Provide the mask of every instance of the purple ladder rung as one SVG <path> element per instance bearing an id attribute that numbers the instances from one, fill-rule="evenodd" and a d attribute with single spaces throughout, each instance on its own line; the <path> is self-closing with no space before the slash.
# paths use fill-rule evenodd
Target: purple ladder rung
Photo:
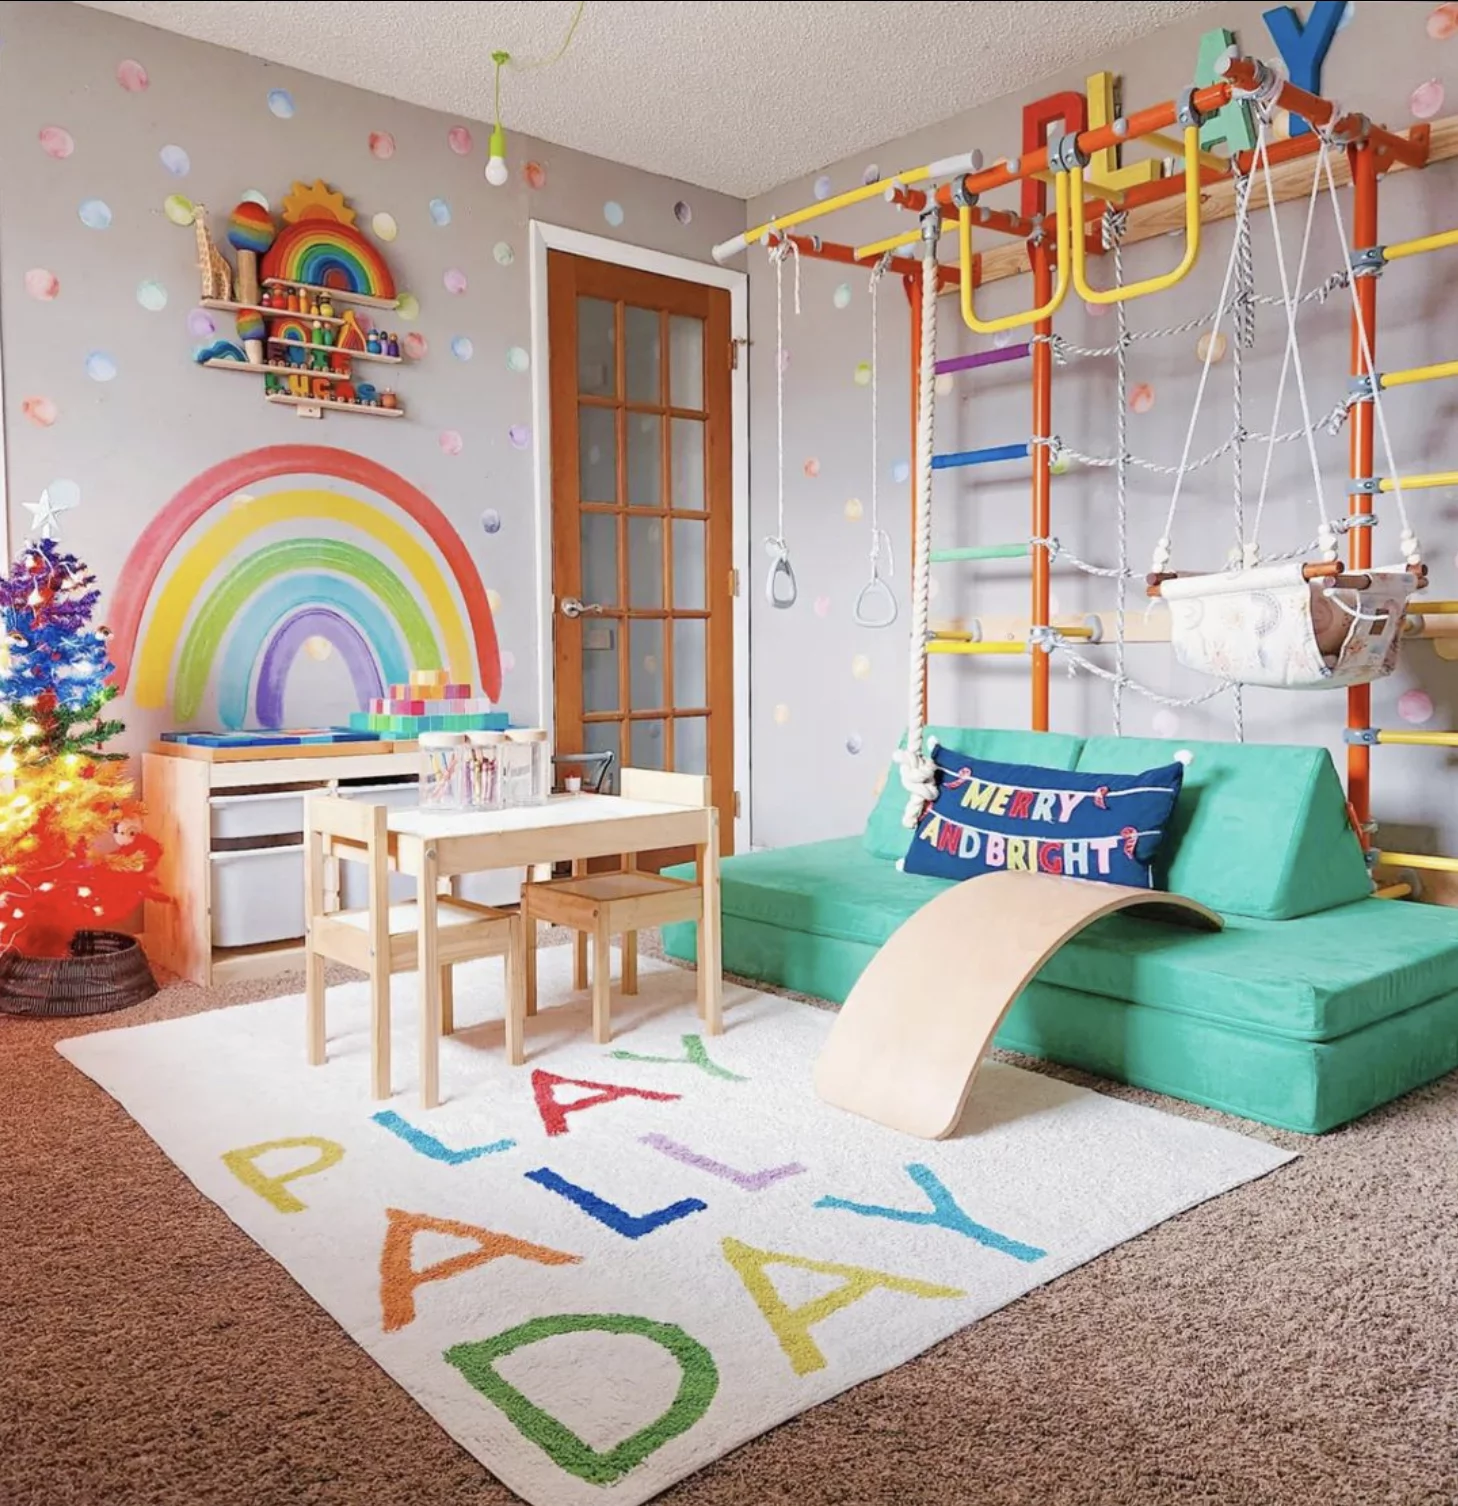
<path id="1" fill-rule="evenodd" d="M 981 368 L 1028 357 L 1031 351 L 1031 342 L 940 360 L 935 363 L 934 370 L 937 375 Z"/>

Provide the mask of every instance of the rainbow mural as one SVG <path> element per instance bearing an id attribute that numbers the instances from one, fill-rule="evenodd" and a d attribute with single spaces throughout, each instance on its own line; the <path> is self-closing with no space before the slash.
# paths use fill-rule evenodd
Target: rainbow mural
<path id="1" fill-rule="evenodd" d="M 393 276 L 379 253 L 354 226 L 321 218 L 308 218 L 285 227 L 261 260 L 264 280 L 273 278 L 387 300 L 397 296 Z"/>
<path id="2" fill-rule="evenodd" d="M 191 480 L 165 505 L 128 556 L 114 597 L 112 653 L 117 688 L 131 689 L 139 707 L 168 708 L 182 726 L 197 718 L 210 687 L 215 689 L 219 721 L 228 729 L 284 725 L 284 691 L 293 661 L 315 639 L 325 640 L 347 671 L 357 707 L 409 676 L 410 669 L 446 669 L 454 680 L 478 683 L 493 700 L 500 700 L 501 668 L 494 623 L 483 585 L 461 537 L 429 497 L 394 472 L 362 456 L 324 446 L 280 445 L 254 450 L 225 461 Z M 284 476 L 299 482 L 243 501 L 240 491 Z M 339 481 L 378 500 L 319 486 L 321 477 Z M 329 524 L 329 536 L 311 530 Z"/>

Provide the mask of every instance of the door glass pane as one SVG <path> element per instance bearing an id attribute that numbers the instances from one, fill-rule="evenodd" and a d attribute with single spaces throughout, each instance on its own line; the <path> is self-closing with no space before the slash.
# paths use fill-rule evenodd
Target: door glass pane
<path id="1" fill-rule="evenodd" d="M 678 619 L 673 622 L 673 658 L 674 704 L 679 707 L 695 708 L 708 706 L 706 670 L 706 619 Z"/>
<path id="2" fill-rule="evenodd" d="M 582 619 L 583 709 L 589 712 L 606 712 L 619 710 L 619 674 L 618 637 L 621 629 L 618 619 L 586 617 Z"/>
<path id="3" fill-rule="evenodd" d="M 578 373 L 578 390 L 580 394 L 616 396 L 615 327 L 615 305 L 611 302 L 589 298 L 579 298 L 577 303 Z"/>
<path id="4" fill-rule="evenodd" d="M 617 604 L 618 595 L 617 538 L 617 514 L 582 512 L 581 517 L 581 598 L 585 603 L 612 606 Z"/>
<path id="5" fill-rule="evenodd" d="M 626 417 L 627 437 L 628 505 L 636 507 L 658 508 L 663 506 L 661 437 L 662 421 L 660 416 L 628 413 Z"/>
<path id="6" fill-rule="evenodd" d="M 664 626 L 662 619 L 635 619 L 629 625 L 630 679 L 631 709 L 640 711 L 662 708 L 665 704 L 663 660 Z"/>
<path id="7" fill-rule="evenodd" d="M 704 459 L 704 420 L 675 418 L 671 422 L 671 439 L 672 507 L 698 511 L 705 510 Z"/>
<path id="8" fill-rule="evenodd" d="M 701 775 L 707 774 L 707 747 L 708 717 L 703 717 L 675 718 L 674 727 L 674 760 L 676 772 Z"/>
<path id="9" fill-rule="evenodd" d="M 613 503 L 617 501 L 617 450 L 615 409 L 579 405 L 579 493 L 581 501 Z"/>
<path id="10" fill-rule="evenodd" d="M 658 517 L 629 517 L 627 521 L 629 552 L 629 607 L 636 609 L 657 609 L 663 606 L 663 573 L 662 522 Z"/>
<path id="11" fill-rule="evenodd" d="M 671 316 L 669 326 L 670 362 L 670 402 L 671 406 L 703 410 L 703 394 L 704 324 L 700 318 L 685 316 Z"/>
<path id="12" fill-rule="evenodd" d="M 682 610 L 703 610 L 705 606 L 705 545 L 706 523 L 696 520 L 675 519 L 671 524 L 673 552 L 673 607 Z"/>
<path id="13" fill-rule="evenodd" d="M 628 306 L 624 310 L 626 355 L 626 395 L 629 402 L 661 404 L 661 382 L 660 317 L 658 311 Z"/>
<path id="14" fill-rule="evenodd" d="M 587 723 L 583 730 L 583 752 L 613 752 L 614 760 L 602 785 L 602 793 L 617 794 L 619 787 L 619 768 L 621 760 L 620 733 L 620 724 L 615 722 Z"/>
<path id="15" fill-rule="evenodd" d="M 630 739 L 629 762 L 632 767 L 647 769 L 662 769 L 664 765 L 664 722 L 660 720 L 630 722 Z"/>

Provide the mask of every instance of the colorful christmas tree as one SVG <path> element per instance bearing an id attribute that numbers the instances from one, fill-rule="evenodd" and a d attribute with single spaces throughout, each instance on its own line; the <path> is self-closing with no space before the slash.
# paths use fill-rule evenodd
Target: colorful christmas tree
<path id="1" fill-rule="evenodd" d="M 0 586 L 5 641 L 0 647 L 0 945 L 33 956 L 65 956 L 77 930 L 105 928 L 125 918 L 142 900 L 162 898 L 153 877 L 161 849 L 141 832 L 141 809 L 121 755 L 104 749 L 124 727 L 103 713 L 117 691 L 109 684 L 108 629 L 91 623 L 99 598 L 94 577 L 78 559 L 48 538 L 26 547 Z"/>

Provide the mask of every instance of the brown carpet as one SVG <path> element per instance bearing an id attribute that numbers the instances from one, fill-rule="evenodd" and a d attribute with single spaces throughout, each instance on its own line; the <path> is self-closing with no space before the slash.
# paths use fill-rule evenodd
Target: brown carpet
<path id="1" fill-rule="evenodd" d="M 668 1492 L 671 1506 L 856 1506 L 881 1502 L 905 1506 L 1337 1506 L 1341 1503 L 1454 1506 L 1458 1480 L 1458 1075 L 1320 1141 L 1254 1129 L 1303 1153 L 1303 1159 L 1140 1237 L 941 1344 L 926 1356 L 798 1417 Z M 303 989 L 295 978 L 208 994 L 182 984 L 124 1015 L 61 1024 L 0 1018 L 0 1495 L 2 1506 L 502 1506 L 516 1499 L 455 1445 L 271 1259 L 198 1192 L 121 1109 L 51 1049 L 59 1037 Z M 1117 1095 L 1217 1122 L 1221 1115 L 1099 1083 Z"/>

